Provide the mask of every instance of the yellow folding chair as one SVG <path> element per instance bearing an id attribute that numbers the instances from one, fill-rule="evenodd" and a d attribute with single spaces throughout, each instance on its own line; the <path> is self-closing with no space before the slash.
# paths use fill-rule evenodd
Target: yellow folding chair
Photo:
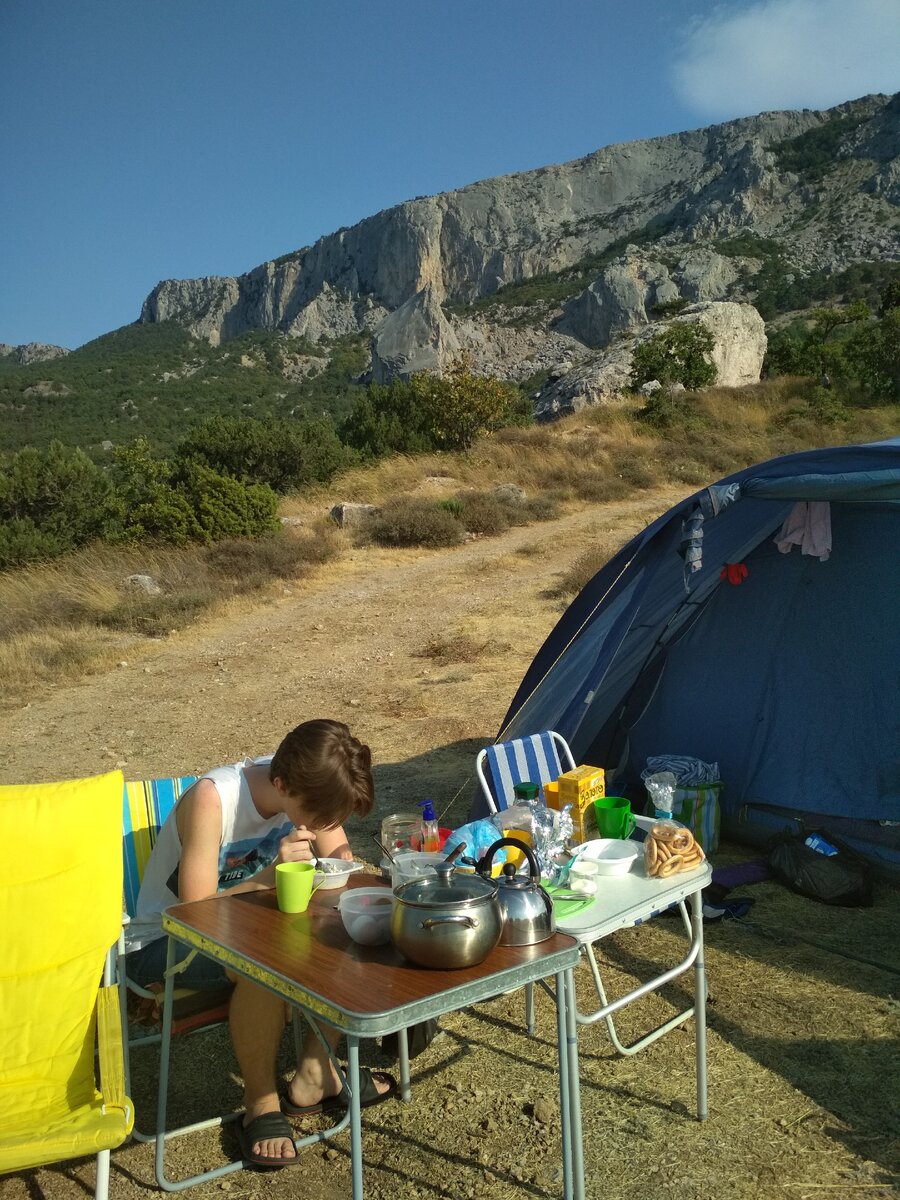
<path id="1" fill-rule="evenodd" d="M 7 848 L 0 880 L 0 926 L 3 951 L 0 957 L 0 1174 L 90 1155 L 97 1156 L 95 1195 L 100 1200 L 108 1196 L 110 1150 L 125 1141 L 133 1125 L 133 1108 L 126 1093 L 119 1003 L 111 956 L 121 927 L 122 859 L 120 851 L 122 779 L 120 771 L 101 776 L 52 784 L 0 786 L 0 844 Z M 95 1056 L 99 1048 L 99 1088 L 95 1076 Z"/>

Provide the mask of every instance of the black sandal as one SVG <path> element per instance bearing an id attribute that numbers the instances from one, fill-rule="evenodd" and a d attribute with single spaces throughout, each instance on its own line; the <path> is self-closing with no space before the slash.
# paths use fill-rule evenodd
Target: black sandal
<path id="1" fill-rule="evenodd" d="M 258 1167 L 272 1169 L 278 1169 L 294 1165 L 300 1161 L 290 1125 L 281 1111 L 262 1113 L 246 1125 L 241 1122 L 238 1126 L 238 1136 L 242 1157 L 244 1161 Z M 277 1139 L 283 1139 L 291 1142 L 294 1147 L 294 1155 L 289 1157 L 275 1157 L 256 1154 L 252 1149 L 256 1143 Z"/>

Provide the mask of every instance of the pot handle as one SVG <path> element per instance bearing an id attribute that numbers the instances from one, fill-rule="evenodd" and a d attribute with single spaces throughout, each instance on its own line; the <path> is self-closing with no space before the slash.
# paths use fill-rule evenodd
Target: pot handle
<path id="1" fill-rule="evenodd" d="M 504 837 L 493 843 L 479 862 L 476 869 L 480 875 L 490 879 L 492 862 L 495 851 L 504 846 L 511 846 L 523 852 L 528 861 L 531 880 L 536 883 L 540 883 L 540 869 L 532 849 L 528 844 L 521 840 L 513 837 Z"/>
<path id="2" fill-rule="evenodd" d="M 478 920 L 470 915 L 448 915 L 440 918 L 430 918 L 426 919 L 421 922 L 421 928 L 428 930 L 438 926 L 449 924 L 462 924 L 471 929 L 478 927 Z"/>

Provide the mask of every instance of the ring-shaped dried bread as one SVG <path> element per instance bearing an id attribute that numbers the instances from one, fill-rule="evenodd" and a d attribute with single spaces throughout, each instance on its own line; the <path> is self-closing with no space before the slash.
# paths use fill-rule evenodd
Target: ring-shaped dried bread
<path id="1" fill-rule="evenodd" d="M 666 861 L 672 856 L 672 851 L 667 843 L 654 839 L 656 845 L 658 858 L 661 863 Z"/>
<path id="2" fill-rule="evenodd" d="M 683 852 L 689 850 L 695 840 L 690 830 L 683 828 L 676 831 L 675 835 L 671 838 L 670 845 L 674 851 Z"/>
<path id="3" fill-rule="evenodd" d="M 658 846 L 656 840 L 651 837 L 646 839 L 645 859 L 648 870 L 652 875 L 659 861 Z"/>
<path id="4" fill-rule="evenodd" d="M 678 827 L 674 825 L 666 823 L 658 823 L 650 828 L 650 834 L 659 841 L 668 843 L 678 831 Z"/>
<path id="5" fill-rule="evenodd" d="M 665 878 L 674 874 L 681 870 L 683 861 L 680 854 L 673 854 L 663 865 L 658 872 L 659 878 Z"/>

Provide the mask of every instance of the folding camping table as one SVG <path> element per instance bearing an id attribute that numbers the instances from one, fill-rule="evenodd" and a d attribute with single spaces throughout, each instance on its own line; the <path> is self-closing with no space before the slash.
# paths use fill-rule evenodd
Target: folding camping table
<path id="1" fill-rule="evenodd" d="M 334 1135 L 349 1126 L 353 1200 L 363 1200 L 363 1166 L 359 1079 L 359 1041 L 363 1038 L 404 1031 L 409 1025 L 486 1000 L 498 994 L 554 976 L 560 1097 L 564 1195 L 567 1200 L 584 1200 L 584 1177 L 573 970 L 580 957 L 576 939 L 558 932 L 540 945 L 516 947 L 497 946 L 481 964 L 454 970 L 431 970 L 410 965 L 393 946 L 361 947 L 351 942 L 343 927 L 334 890 L 316 892 L 305 914 L 283 914 L 278 909 L 273 889 L 234 895 L 223 894 L 171 907 L 163 914 L 163 928 L 169 936 L 169 963 L 174 962 L 174 942 L 181 942 L 230 967 L 299 1007 L 315 1029 L 318 1022 L 345 1033 L 347 1044 L 347 1080 L 351 1094 L 350 1108 L 334 1128 L 296 1139 L 297 1148 Z M 159 1185 L 170 1192 L 244 1167 L 238 1160 L 182 1183 L 163 1178 L 162 1137 L 157 1140 L 156 1172 Z M 409 1068 L 405 1037 L 400 1037 L 402 1098 L 409 1098 Z M 156 1128 L 165 1129 L 167 1088 L 160 1087 Z M 172 975 L 167 974 L 163 1020 L 171 1021 Z M 350 878 L 349 888 L 374 883 L 370 876 Z"/>
<path id="2" fill-rule="evenodd" d="M 611 1041 L 619 1054 L 634 1054 L 686 1020 L 694 1018 L 696 1042 L 697 1115 L 700 1121 L 707 1119 L 706 1008 L 706 986 L 703 944 L 702 889 L 712 882 L 712 870 L 707 860 L 694 870 L 660 880 L 648 876 L 640 857 L 627 875 L 598 877 L 600 888 L 597 898 L 581 910 L 557 919 L 557 929 L 575 937 L 587 956 L 600 1005 L 594 1011 L 583 1013 L 576 1008 L 576 1022 L 586 1026 L 605 1019 Z M 613 932 L 641 924 L 659 915 L 676 904 L 689 937 L 688 951 L 683 960 L 613 1001 L 608 1000 L 600 975 L 594 950 L 594 945 Z M 619 1038 L 613 1019 L 616 1012 L 688 971 L 694 969 L 694 1003 L 631 1044 L 626 1046 Z M 691 904 L 691 917 L 687 915 L 686 900 Z"/>

